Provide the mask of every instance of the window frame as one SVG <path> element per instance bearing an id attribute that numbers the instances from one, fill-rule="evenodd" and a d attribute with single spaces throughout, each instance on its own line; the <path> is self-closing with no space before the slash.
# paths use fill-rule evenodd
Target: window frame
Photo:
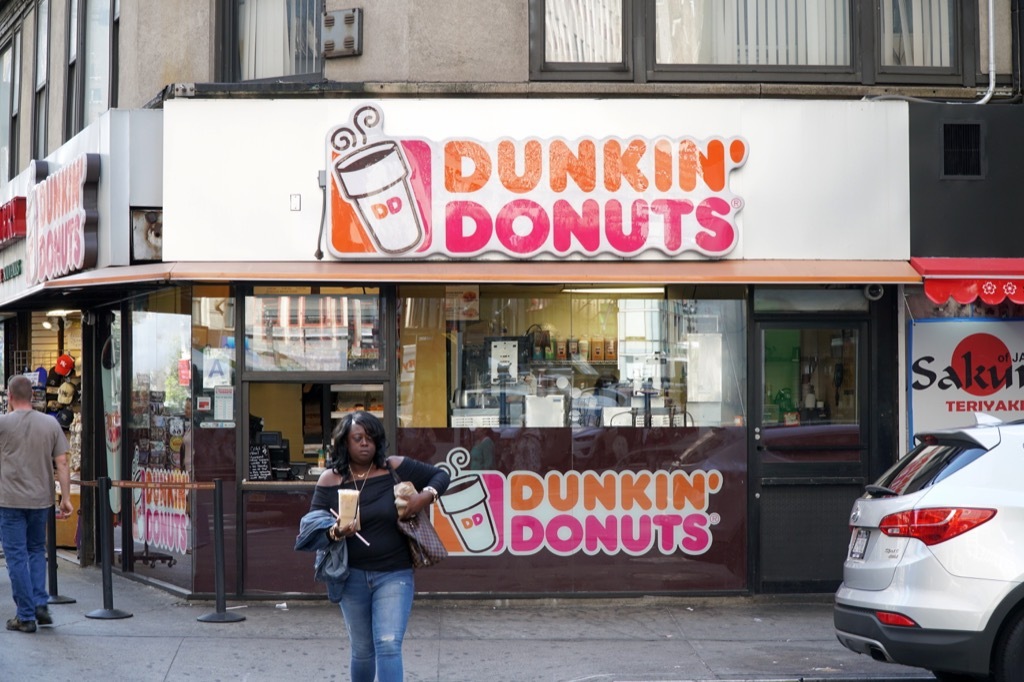
<path id="1" fill-rule="evenodd" d="M 870 26 L 875 47 L 872 57 L 876 60 L 877 82 L 882 84 L 912 82 L 916 84 L 933 84 L 938 85 L 951 83 L 955 78 L 961 78 L 960 85 L 967 87 L 977 85 L 979 64 L 978 51 L 980 47 L 979 20 L 978 13 L 980 9 L 976 0 L 955 0 L 953 13 L 954 31 L 953 45 L 956 52 L 949 68 L 935 67 L 911 67 L 885 66 L 880 63 L 881 27 L 880 22 L 871 21 Z"/>
<path id="2" fill-rule="evenodd" d="M 12 104 L 9 124 L 11 138 L 10 151 L 11 157 L 10 170 L 13 175 L 19 166 L 18 161 L 20 157 L 20 131 L 21 91 L 23 56 L 23 31 L 19 29 L 14 33 L 13 42 L 13 61 L 12 98 Z"/>
<path id="3" fill-rule="evenodd" d="M 241 74 L 241 66 L 237 47 L 239 35 L 238 26 L 238 0 L 221 0 L 217 3 L 215 11 L 219 34 L 218 47 L 215 58 L 215 70 L 222 82 L 231 83 L 310 83 L 323 81 L 326 63 L 323 53 L 323 46 L 322 20 L 316 22 L 316 39 L 319 68 L 314 72 L 301 74 L 250 79 L 242 79 Z M 326 0 L 316 0 L 317 6 L 314 15 L 320 17 L 326 14 Z"/>
<path id="4" fill-rule="evenodd" d="M 3 63 L 2 56 L 9 51 L 9 57 L 11 61 L 11 85 L 9 94 L 10 98 L 8 111 L 0 111 L 0 126 L 5 127 L 8 135 L 7 146 L 7 177 L 0 176 L 0 186 L 5 185 L 14 177 L 15 161 L 13 131 L 14 113 L 16 109 L 15 101 L 18 95 L 16 88 L 18 82 L 14 70 L 17 65 L 17 57 L 18 41 L 12 38 L 0 46 L 0 69 Z"/>
<path id="5" fill-rule="evenodd" d="M 83 87 L 81 66 L 83 41 L 82 24 L 81 18 L 84 0 L 69 0 L 67 6 L 65 84 L 64 117 L 64 142 L 68 141 L 81 129 L 82 111 L 80 98 Z M 69 11 L 73 3 L 75 7 L 75 12 Z"/>
<path id="6" fill-rule="evenodd" d="M 545 61 L 545 0 L 530 0 L 530 81 L 618 81 L 639 83 L 652 82 L 695 82 L 831 84 L 871 85 L 880 84 L 975 86 L 979 79 L 977 54 L 980 42 L 978 31 L 978 0 L 954 0 L 954 46 L 956 53 L 950 68 L 910 67 L 881 67 L 879 51 L 881 28 L 877 18 L 881 4 L 850 0 L 851 62 L 848 66 L 789 66 L 777 67 L 729 65 L 657 65 L 656 60 L 656 0 L 623 0 L 623 64 L 588 64 Z"/>
<path id="7" fill-rule="evenodd" d="M 47 139 L 49 92 L 48 86 L 50 62 L 50 0 L 38 0 L 35 13 L 33 63 L 33 93 L 31 143 L 33 158 L 42 159 L 47 155 L 48 145 Z M 45 48 L 45 63 L 41 66 L 39 37 L 41 33 L 40 27 L 41 9 L 44 2 L 46 7 L 46 23 L 44 31 L 47 38 Z"/>
<path id="8" fill-rule="evenodd" d="M 634 47 L 642 37 L 634 36 L 635 16 L 645 0 L 622 0 L 622 60 L 618 62 L 592 63 L 558 62 L 546 62 L 544 58 L 546 34 L 545 0 L 529 0 L 530 24 L 530 80 L 579 80 L 602 81 L 623 81 L 630 82 L 634 80 Z"/>
<path id="9" fill-rule="evenodd" d="M 116 101 L 115 90 L 116 81 L 115 76 L 117 67 L 115 61 L 116 53 L 114 46 L 116 35 L 115 19 L 116 19 L 115 7 L 119 7 L 114 0 L 79 0 L 79 18 L 81 40 L 78 46 L 78 75 L 81 85 L 77 93 L 78 121 L 73 134 L 79 132 L 92 122 L 87 120 L 91 110 L 87 107 L 89 67 L 89 11 L 93 2 L 102 3 L 108 15 L 108 27 L 106 51 L 107 55 L 106 94 L 106 102 L 104 108 L 99 111 L 96 118 L 114 106 Z"/>

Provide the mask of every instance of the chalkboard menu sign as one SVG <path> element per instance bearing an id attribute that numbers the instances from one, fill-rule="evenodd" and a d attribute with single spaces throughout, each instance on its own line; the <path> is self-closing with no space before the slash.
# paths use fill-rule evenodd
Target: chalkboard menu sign
<path id="1" fill-rule="evenodd" d="M 250 445 L 249 450 L 249 474 L 248 479 L 251 481 L 266 481 L 271 480 L 271 471 L 270 460 L 267 446 L 263 445 Z"/>

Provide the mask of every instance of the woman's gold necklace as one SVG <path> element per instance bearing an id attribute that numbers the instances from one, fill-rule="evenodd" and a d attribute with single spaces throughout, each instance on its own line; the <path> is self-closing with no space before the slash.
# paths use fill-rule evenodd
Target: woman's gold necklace
<path id="1" fill-rule="evenodd" d="M 361 474 L 356 474 L 350 465 L 350 471 L 354 479 L 357 479 L 361 480 L 366 479 L 373 469 L 373 464 L 371 463 L 370 467 L 366 471 Z"/>

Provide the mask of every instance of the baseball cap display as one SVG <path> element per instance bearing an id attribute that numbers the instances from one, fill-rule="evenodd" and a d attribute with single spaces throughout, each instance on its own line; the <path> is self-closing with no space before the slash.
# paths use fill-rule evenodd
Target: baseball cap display
<path id="1" fill-rule="evenodd" d="M 57 399 L 60 404 L 65 405 L 69 405 L 74 402 L 77 392 L 77 387 L 70 382 L 66 381 L 58 388 L 58 395 Z"/>
<path id="2" fill-rule="evenodd" d="M 62 354 L 57 360 L 54 368 L 59 375 L 66 376 L 75 368 L 75 361 L 70 355 Z"/>
<path id="3" fill-rule="evenodd" d="M 64 383 L 64 378 L 56 371 L 56 367 L 52 367 L 49 372 L 45 382 L 46 388 L 46 393 L 49 395 L 56 395 L 62 383 Z"/>
<path id="4" fill-rule="evenodd" d="M 74 412 L 68 408 L 63 408 L 56 413 L 56 417 L 62 428 L 66 430 L 69 429 L 74 419 Z"/>
<path id="5" fill-rule="evenodd" d="M 43 386 L 47 383 L 48 377 L 48 372 L 43 366 L 39 366 L 35 371 L 37 376 L 36 386 Z"/>

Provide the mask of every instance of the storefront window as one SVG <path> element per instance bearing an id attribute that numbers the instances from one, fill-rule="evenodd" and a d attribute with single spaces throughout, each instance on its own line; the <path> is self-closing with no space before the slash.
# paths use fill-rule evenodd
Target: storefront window
<path id="1" fill-rule="evenodd" d="M 476 286 L 402 286 L 398 292 L 399 344 L 398 426 L 394 453 L 447 467 L 453 482 L 433 510 L 433 521 L 454 559 L 423 576 L 427 591 L 493 591 L 493 575 L 503 575 L 502 589 L 509 592 L 622 590 L 621 575 L 631 576 L 627 590 L 742 589 L 746 583 L 746 336 L 744 288 L 582 288 L 484 285 Z"/>
<path id="2" fill-rule="evenodd" d="M 188 485 L 195 481 L 232 480 L 235 468 L 236 413 L 233 298 L 229 286 L 168 289 L 132 300 L 127 319 L 114 312 L 110 336 L 101 353 L 102 383 L 109 471 L 120 471 L 120 430 L 123 415 L 127 475 L 142 486 L 130 488 L 131 532 L 122 538 L 124 568 L 180 587 L 201 591 L 209 586 L 194 583 L 200 564 L 212 566 L 212 491 L 193 491 Z M 123 372 L 129 372 L 129 393 L 122 402 L 119 390 Z M 121 349 L 122 322 L 130 326 L 125 336 L 129 345 Z M 224 509 L 234 509 L 227 500 Z"/>
<path id="3" fill-rule="evenodd" d="M 183 436 L 187 402 L 191 396 L 191 320 L 187 290 L 168 290 L 134 300 L 130 314 L 131 334 L 131 374 L 127 431 L 132 480 L 139 482 L 173 486 L 188 483 L 189 477 L 183 466 Z M 135 544 L 130 556 L 135 569 L 162 567 L 161 579 L 185 587 L 191 587 L 191 573 L 169 570 L 190 548 L 186 488 L 182 487 L 132 488 L 132 539 Z"/>
<path id="4" fill-rule="evenodd" d="M 743 423 L 744 345 L 742 300 L 678 298 L 660 288 L 655 292 L 635 288 L 557 290 L 525 287 L 515 289 L 464 287 L 405 287 L 401 288 L 399 422 L 401 426 L 465 428 L 519 426 L 528 428 L 717 425 Z"/>
<path id="5" fill-rule="evenodd" d="M 220 478 L 223 482 L 224 535 L 225 547 L 233 547 L 237 527 L 235 487 L 229 483 L 236 480 L 236 456 L 239 434 L 248 426 L 240 411 L 235 372 L 237 368 L 235 291 L 230 286 L 195 286 L 191 288 L 190 369 L 192 399 L 184 404 L 184 432 L 182 436 L 182 465 L 189 480 L 206 484 Z M 208 592 L 214 589 L 215 542 L 214 493 L 207 488 L 189 492 L 187 499 L 190 528 L 189 540 L 195 580 L 194 590 Z M 184 363 L 179 363 L 179 370 L 185 373 Z M 228 590 L 233 579 L 229 576 Z"/>
<path id="6" fill-rule="evenodd" d="M 380 304 L 377 289 L 364 288 L 353 289 L 318 287 L 256 287 L 254 295 L 245 298 L 245 368 L 250 371 L 367 371 L 381 369 Z"/>
<path id="7" fill-rule="evenodd" d="M 383 384 L 367 383 L 330 383 L 250 382 L 248 386 L 250 419 L 249 456 L 247 480 L 252 481 L 287 481 L 316 480 L 331 457 L 332 433 L 344 415 L 354 411 L 365 410 L 385 419 Z"/>

